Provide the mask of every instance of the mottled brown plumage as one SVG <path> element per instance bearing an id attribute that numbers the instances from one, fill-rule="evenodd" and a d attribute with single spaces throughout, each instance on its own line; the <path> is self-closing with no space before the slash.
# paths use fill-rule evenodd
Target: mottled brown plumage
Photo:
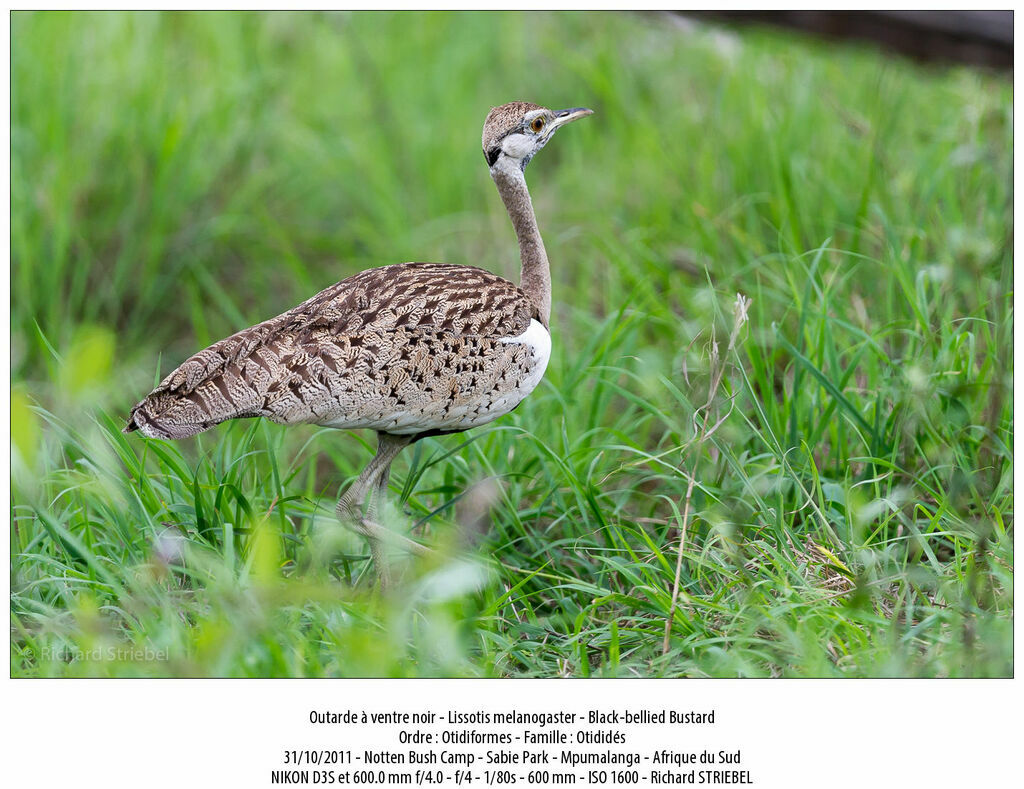
<path id="1" fill-rule="evenodd" d="M 378 453 L 337 504 L 341 520 L 367 538 L 382 586 L 389 576 L 381 547 L 382 540 L 397 541 L 416 552 L 426 550 L 414 542 L 389 532 L 375 521 L 376 502 L 386 489 L 391 462 L 404 447 L 419 437 L 462 431 L 491 421 L 514 409 L 541 381 L 550 353 L 549 319 L 551 302 L 549 265 L 524 177 L 526 165 L 560 126 L 591 113 L 582 107 L 555 112 L 527 102 L 514 102 L 491 110 L 481 133 L 485 157 L 516 234 L 522 263 L 521 286 L 476 267 L 411 262 L 367 270 L 335 284 L 287 312 L 220 341 L 187 359 L 131 411 L 125 432 L 136 430 L 151 438 L 186 438 L 233 418 L 264 417 L 286 425 L 308 423 L 341 428 L 368 428 L 378 431 Z"/>
<path id="2" fill-rule="evenodd" d="M 369 428 L 396 434 L 458 431 L 492 420 L 536 364 L 526 345 L 501 341 L 524 334 L 536 312 L 522 291 L 509 281 L 479 268 L 438 264 L 411 263 L 368 270 L 335 284 L 288 312 L 232 335 L 189 358 L 132 410 L 127 430 L 140 429 L 149 437 L 184 438 L 232 418 L 262 416 L 283 424 L 309 423 L 349 428 Z"/>

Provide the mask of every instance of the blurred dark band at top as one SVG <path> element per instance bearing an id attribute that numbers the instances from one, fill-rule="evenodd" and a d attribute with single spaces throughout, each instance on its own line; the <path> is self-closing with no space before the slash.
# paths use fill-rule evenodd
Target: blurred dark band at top
<path id="1" fill-rule="evenodd" d="M 883 11 L 714 11 L 680 12 L 689 17 L 707 20 L 776 25 L 795 29 L 826 38 L 872 42 L 881 47 L 921 61 L 959 63 L 1001 69 L 1013 69 L 1013 12 L 984 10 L 930 11 Z"/>

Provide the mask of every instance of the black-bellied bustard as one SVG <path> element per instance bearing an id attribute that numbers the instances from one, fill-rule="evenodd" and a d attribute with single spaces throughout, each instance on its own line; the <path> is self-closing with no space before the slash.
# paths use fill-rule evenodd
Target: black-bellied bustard
<path id="1" fill-rule="evenodd" d="M 346 429 L 369 428 L 378 432 L 378 452 L 340 500 L 337 509 L 340 519 L 367 538 L 380 583 L 386 586 L 389 576 L 381 540 L 398 540 L 412 551 L 425 551 L 418 543 L 385 530 L 376 520 L 377 499 L 386 491 L 391 463 L 404 447 L 423 437 L 463 431 L 489 422 L 515 409 L 542 379 L 550 354 L 551 281 L 548 261 L 524 176 L 526 165 L 561 126 L 592 113 L 584 108 L 554 111 L 527 102 L 513 102 L 490 110 L 482 130 L 483 151 L 493 179 L 511 219 L 519 243 L 522 269 L 520 286 L 478 267 L 423 263 L 396 264 L 363 271 L 324 290 L 289 311 L 226 338 L 190 357 L 132 410 L 125 431 L 137 430 L 150 438 L 175 439 L 192 436 L 228 419 L 263 416 L 282 424 L 314 424 Z"/>

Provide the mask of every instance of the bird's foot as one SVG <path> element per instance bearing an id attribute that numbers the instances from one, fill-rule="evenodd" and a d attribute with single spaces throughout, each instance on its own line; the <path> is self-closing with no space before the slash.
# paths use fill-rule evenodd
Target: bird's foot
<path id="1" fill-rule="evenodd" d="M 390 566 L 387 560 L 385 546 L 397 546 L 417 556 L 429 555 L 432 550 L 403 535 L 389 529 L 375 520 L 375 507 L 369 507 L 365 515 L 359 490 L 350 489 L 341 498 L 337 506 L 337 514 L 342 524 L 366 539 L 370 549 L 371 559 L 381 590 L 385 592 L 391 584 Z"/>
<path id="2" fill-rule="evenodd" d="M 353 530 L 370 540 L 374 540 L 399 547 L 417 556 L 427 556 L 433 553 L 431 549 L 401 534 L 391 530 L 369 517 L 360 517 L 350 524 Z"/>

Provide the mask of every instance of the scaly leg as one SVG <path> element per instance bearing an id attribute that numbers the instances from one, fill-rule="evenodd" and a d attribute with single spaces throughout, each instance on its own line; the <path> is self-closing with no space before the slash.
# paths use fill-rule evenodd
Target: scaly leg
<path id="1" fill-rule="evenodd" d="M 397 534 L 380 525 L 376 520 L 378 503 L 386 493 L 391 464 L 400 451 L 412 441 L 411 437 L 378 433 L 379 440 L 377 454 L 341 498 L 337 507 L 337 513 L 342 523 L 365 537 L 369 545 L 372 561 L 382 590 L 390 586 L 390 570 L 382 543 L 386 541 L 399 544 L 418 555 L 429 553 L 428 549 L 403 535 Z"/>

